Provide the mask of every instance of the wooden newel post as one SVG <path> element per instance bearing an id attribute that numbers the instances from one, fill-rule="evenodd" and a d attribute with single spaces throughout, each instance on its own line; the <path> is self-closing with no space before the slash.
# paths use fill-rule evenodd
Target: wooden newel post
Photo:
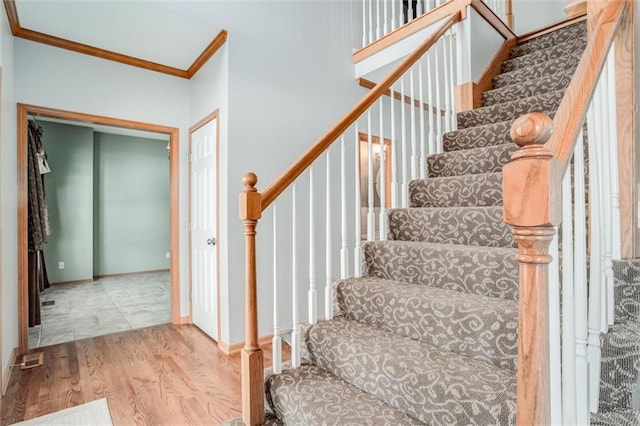
<path id="1" fill-rule="evenodd" d="M 256 257 L 255 239 L 257 223 L 261 216 L 261 195 L 255 187 L 257 183 L 257 175 L 248 172 L 243 178 L 244 190 L 239 195 L 239 215 L 244 224 L 245 229 L 246 283 L 245 328 L 245 344 L 241 354 L 242 382 L 242 418 L 245 425 L 250 426 L 260 425 L 264 423 L 264 380 L 263 353 L 258 343 L 257 302 Z"/>
<path id="2" fill-rule="evenodd" d="M 522 116 L 511 127 L 511 138 L 522 148 L 513 155 L 512 161 L 503 168 L 504 208 L 504 220 L 512 226 L 519 251 L 517 258 L 519 265 L 519 325 L 516 421 L 518 425 L 533 425 L 550 424 L 548 316 L 548 265 L 551 260 L 548 249 L 561 218 L 561 168 L 551 152 L 544 147 L 544 143 L 550 138 L 553 128 L 551 119 L 543 113 L 533 113 Z"/>

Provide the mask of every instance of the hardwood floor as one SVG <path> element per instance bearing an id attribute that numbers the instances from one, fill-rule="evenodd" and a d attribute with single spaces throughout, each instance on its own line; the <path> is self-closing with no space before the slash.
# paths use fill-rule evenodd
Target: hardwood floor
<path id="1" fill-rule="evenodd" d="M 219 424 L 240 415 L 241 407 L 240 354 L 228 356 L 219 351 L 215 343 L 194 326 L 166 324 L 40 348 L 44 353 L 44 366 L 26 370 L 13 370 L 6 396 L 2 400 L 0 424 L 7 425 L 101 398 L 106 396 L 114 425 L 208 425 Z M 269 346 L 265 350 L 265 365 L 271 365 L 271 352 Z"/>

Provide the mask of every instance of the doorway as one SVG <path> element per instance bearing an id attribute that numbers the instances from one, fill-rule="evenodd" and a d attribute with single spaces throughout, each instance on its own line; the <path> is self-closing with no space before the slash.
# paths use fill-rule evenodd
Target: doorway
<path id="1" fill-rule="evenodd" d="M 21 354 L 28 351 L 28 256 L 27 173 L 28 116 L 124 128 L 164 134 L 169 137 L 169 146 L 170 154 L 169 158 L 170 240 L 170 275 L 171 321 L 177 324 L 181 322 L 179 307 L 179 264 L 178 241 L 178 169 L 179 161 L 178 144 L 179 130 L 176 128 L 159 125 L 68 111 L 30 105 L 18 104 L 18 261 L 18 299 L 19 350 Z"/>
<path id="2" fill-rule="evenodd" d="M 189 224 L 190 287 L 191 301 L 191 322 L 203 331 L 215 341 L 219 341 L 219 288 L 218 223 L 218 192 L 219 110 L 216 110 L 191 127 L 189 131 Z"/>

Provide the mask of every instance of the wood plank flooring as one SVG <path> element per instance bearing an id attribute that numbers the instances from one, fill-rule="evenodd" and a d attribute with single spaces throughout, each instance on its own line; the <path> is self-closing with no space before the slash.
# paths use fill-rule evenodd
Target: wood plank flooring
<path id="1" fill-rule="evenodd" d="M 29 370 L 13 370 L 6 396 L 2 400 L 0 424 L 5 425 L 40 416 L 66 408 L 105 397 L 108 403 L 114 425 L 216 425 L 241 415 L 240 354 L 228 356 L 218 350 L 216 343 L 194 326 L 165 324 L 156 326 L 70 342 L 42 348 L 46 365 Z M 265 366 L 271 365 L 271 352 L 269 346 L 265 350 Z"/>

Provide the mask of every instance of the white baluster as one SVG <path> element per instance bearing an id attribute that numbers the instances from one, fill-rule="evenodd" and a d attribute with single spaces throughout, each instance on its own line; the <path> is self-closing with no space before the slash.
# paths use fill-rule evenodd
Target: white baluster
<path id="1" fill-rule="evenodd" d="M 325 319 L 329 319 L 333 318 L 333 306 L 332 283 L 332 253 L 333 249 L 332 242 L 332 224 L 331 217 L 333 213 L 331 207 L 331 164 L 330 151 L 327 152 L 326 167 L 326 192 L 325 231 L 326 235 L 325 252 L 325 256 L 326 276 L 324 304 L 325 310 Z M 344 146 L 344 137 L 342 137 L 341 143 L 341 147 Z"/>
<path id="2" fill-rule="evenodd" d="M 361 189 L 360 154 L 360 138 L 358 125 L 356 122 L 355 131 L 355 157 L 355 204 L 355 236 L 354 259 L 354 277 L 361 277 L 362 266 L 361 262 L 362 256 L 362 233 L 361 218 L 362 210 Z"/>
<path id="3" fill-rule="evenodd" d="M 548 327 L 549 331 L 549 366 L 550 386 L 549 390 L 550 398 L 550 424 L 562 424 L 561 388 L 562 384 L 561 376 L 560 313 L 560 297 L 558 235 L 552 239 L 549 249 L 552 259 L 549 268 L 548 303 L 549 309 Z"/>
<path id="4" fill-rule="evenodd" d="M 363 26 L 362 43 L 362 47 L 366 47 L 368 43 L 367 38 L 367 10 L 366 3 L 367 5 L 367 0 L 362 0 L 362 14 L 363 12 L 362 19 Z"/>
<path id="5" fill-rule="evenodd" d="M 607 61 L 601 75 L 601 85 L 603 121 L 604 122 L 602 139 L 603 159 L 603 176 L 604 188 L 603 199 L 604 217 L 605 257 L 605 268 L 607 299 L 607 304 L 606 308 L 608 325 L 613 325 L 615 317 L 615 304 L 614 283 L 613 266 L 612 262 L 614 241 L 613 236 L 616 231 L 612 226 L 614 220 L 613 216 L 614 212 L 613 205 L 612 174 L 613 164 L 617 163 L 617 159 L 614 159 L 611 154 L 612 147 L 617 139 L 611 139 L 611 128 L 616 126 L 616 122 L 611 120 L 611 110 L 616 110 L 616 104 L 610 100 L 615 99 L 615 87 L 611 92 L 609 82 L 610 78 L 609 67 L 609 63 L 611 59 L 608 54 Z"/>
<path id="6" fill-rule="evenodd" d="M 601 306 L 600 313 L 600 332 L 605 333 L 608 331 L 608 314 L 607 309 L 608 305 L 607 301 L 608 295 L 606 255 L 607 236 L 605 229 L 608 218 L 605 206 L 606 194 L 606 181 L 603 170 L 605 166 L 603 147 L 605 139 L 604 123 L 603 122 L 604 115 L 602 98 L 603 94 L 602 79 L 599 78 L 592 101 L 592 106 L 594 113 L 595 132 L 593 142 L 594 142 L 594 156 L 589 155 L 591 164 L 592 160 L 596 166 L 597 171 L 594 175 L 594 183 L 598 188 L 598 202 L 593 204 L 598 213 L 598 242 L 599 246 L 598 251 L 599 257 L 595 259 L 599 262 L 600 282 L 601 288 L 600 299 Z M 589 134 L 589 141 L 592 142 L 591 131 Z"/>
<path id="7" fill-rule="evenodd" d="M 383 16 L 384 22 L 383 31 L 383 35 L 384 35 L 388 34 L 389 30 L 388 19 L 387 4 L 388 0 L 383 0 Z"/>
<path id="8" fill-rule="evenodd" d="M 442 145 L 441 141 L 442 137 L 442 114 L 441 91 L 442 89 L 440 83 L 439 60 L 440 42 L 437 42 L 433 47 L 434 51 L 435 61 L 434 68 L 435 66 L 435 101 L 437 118 L 436 123 L 436 152 L 438 153 L 442 152 Z"/>
<path id="9" fill-rule="evenodd" d="M 422 58 L 418 62 L 418 79 L 419 101 L 419 105 L 417 108 L 420 115 L 419 129 L 420 137 L 420 154 L 418 158 L 419 163 L 420 179 L 426 179 L 426 162 L 427 152 L 425 134 L 424 100 L 423 79 L 423 69 Z"/>
<path id="10" fill-rule="evenodd" d="M 601 270 L 601 258 L 600 213 L 599 209 L 600 201 L 599 179 L 596 160 L 597 152 L 595 148 L 597 133 L 593 124 L 595 119 L 594 114 L 593 101 L 588 110 L 589 133 L 588 138 L 590 215 L 590 265 L 588 298 L 588 327 L 589 331 L 588 342 L 588 355 L 590 371 L 589 376 L 590 382 L 589 386 L 590 392 L 589 400 L 591 412 L 597 412 L 598 405 L 601 352 L 600 341 L 602 304 L 601 306 L 602 291 Z"/>
<path id="11" fill-rule="evenodd" d="M 414 93 L 414 67 L 411 67 L 409 71 L 410 85 L 410 120 L 411 142 L 411 179 L 418 179 L 418 174 L 417 165 L 418 163 L 417 150 L 416 143 L 417 145 L 416 136 L 415 98 Z"/>
<path id="12" fill-rule="evenodd" d="M 348 277 L 349 273 L 348 259 L 347 222 L 347 190 L 346 151 L 346 144 L 344 136 L 342 136 L 341 143 L 341 245 L 340 256 L 341 262 L 340 277 L 343 279 Z M 358 198 L 355 208 L 360 209 L 360 200 Z M 356 187 L 359 188 L 359 176 L 356 176 Z M 360 216 L 360 212 L 358 209 L 357 215 L 358 219 Z M 359 146 L 359 139 L 355 144 Z M 358 173 L 358 169 L 356 167 L 356 174 Z M 359 161 L 358 157 L 355 161 Z"/>
<path id="13" fill-rule="evenodd" d="M 405 24 L 404 12 L 403 5 L 403 0 L 397 0 L 399 1 L 398 10 L 398 27 L 399 27 Z"/>
<path id="14" fill-rule="evenodd" d="M 293 327 L 291 339 L 292 341 L 291 353 L 292 352 L 291 364 L 293 368 L 298 368 L 301 363 L 301 348 L 299 315 L 297 281 L 297 226 L 296 191 L 296 184 L 292 183 L 292 232 L 293 236 L 292 241 L 292 251 L 291 255 L 292 267 L 292 305 Z"/>
<path id="15" fill-rule="evenodd" d="M 431 58 L 432 56 L 432 52 L 431 50 L 426 53 L 427 61 L 427 81 L 428 109 L 429 125 L 428 144 L 429 144 L 427 156 L 437 153 L 436 149 L 435 118 L 436 110 L 434 106 L 434 94 L 432 64 Z M 425 158 L 425 167 L 428 168 L 428 164 Z"/>
<path id="16" fill-rule="evenodd" d="M 414 18 L 413 17 L 414 15 L 413 4 L 414 3 L 410 0 L 406 3 L 408 3 L 407 14 L 407 22 L 411 22 Z"/>
<path id="17" fill-rule="evenodd" d="M 371 241 L 375 240 L 375 220 L 374 197 L 374 183 L 373 142 L 371 122 L 371 111 L 370 108 L 367 112 L 367 131 L 368 129 L 367 137 L 367 159 L 368 163 L 367 172 L 368 203 L 367 222 L 367 240 Z"/>
<path id="18" fill-rule="evenodd" d="M 383 104 L 384 96 L 379 98 L 379 113 L 380 127 L 379 146 L 380 150 L 379 155 L 379 164 L 378 173 L 380 177 L 378 184 L 379 186 L 379 198 L 380 202 L 379 213 L 379 240 L 382 241 L 386 240 L 386 162 L 386 145 L 384 135 L 384 111 Z M 393 92 L 391 92 L 391 97 L 393 97 Z"/>
<path id="19" fill-rule="evenodd" d="M 278 234 L 277 227 L 277 206 L 275 203 L 272 208 L 273 214 L 273 313 L 274 335 L 272 341 L 273 373 L 278 374 L 282 372 L 282 350 L 281 331 L 279 326 L 278 311 L 279 313 L 278 286 L 278 249 L 277 238 Z"/>
<path id="20" fill-rule="evenodd" d="M 457 43 L 457 38 L 450 28 L 449 33 L 449 61 L 451 65 L 450 70 L 450 83 L 449 90 L 451 102 L 448 112 L 449 112 L 450 123 L 449 130 L 457 130 L 457 123 L 455 111 L 455 88 L 459 82 L 456 81 L 457 73 L 457 64 L 454 59 L 455 58 L 454 51 L 454 44 Z"/>
<path id="21" fill-rule="evenodd" d="M 394 31 L 397 27 L 396 10 L 396 0 L 390 0 L 391 2 L 391 31 Z"/>
<path id="22" fill-rule="evenodd" d="M 423 11 L 423 4 L 422 0 L 417 0 L 416 5 L 416 17 L 417 17 L 421 16 L 424 12 Z"/>
<path id="23" fill-rule="evenodd" d="M 310 324 L 315 324 L 317 321 L 317 300 L 316 277 L 315 239 L 315 219 L 314 221 L 315 212 L 314 197 L 315 199 L 314 184 L 314 169 L 312 165 L 309 170 L 309 279 L 308 302 L 308 320 Z"/>
<path id="24" fill-rule="evenodd" d="M 375 0 L 376 8 L 376 39 L 377 39 L 381 38 L 382 34 L 381 22 L 380 5 L 380 1 L 382 0 Z"/>
<path id="25" fill-rule="evenodd" d="M 406 129 L 405 99 L 406 97 L 405 92 L 404 75 L 400 79 L 400 86 L 401 98 L 400 102 L 401 114 L 401 135 L 402 157 L 401 161 L 402 169 L 402 183 L 401 187 L 402 203 L 402 208 L 407 208 L 409 205 L 408 195 L 409 173 L 409 169 L 408 165 L 409 155 L 408 151 Z"/>
<path id="26" fill-rule="evenodd" d="M 607 110 L 609 114 L 609 127 L 610 133 L 609 137 L 611 153 L 611 160 L 609 164 L 610 178 L 612 185 L 611 191 L 612 217 L 612 231 L 613 243 L 612 258 L 616 260 L 621 260 L 621 236 L 620 213 L 619 182 L 618 157 L 617 141 L 618 141 L 616 114 L 617 97 L 616 96 L 615 49 L 615 42 L 611 47 L 607 61 L 607 66 L 609 74 L 609 81 L 608 92 L 611 96 L 611 100 Z"/>
<path id="27" fill-rule="evenodd" d="M 576 356 L 575 337 L 575 311 L 574 288 L 574 271 L 573 222 L 571 174 L 569 169 L 565 174 L 562 185 L 562 225 L 561 229 L 562 239 L 562 291 L 562 371 L 562 418 L 560 423 L 566 425 L 575 425 L 577 416 L 576 372 L 575 365 Z"/>
<path id="28" fill-rule="evenodd" d="M 574 155 L 574 191 L 575 197 L 574 204 L 575 208 L 574 217 L 575 228 L 574 237 L 574 293 L 575 325 L 574 329 L 575 335 L 575 349 L 576 359 L 575 363 L 576 391 L 576 425 L 589 424 L 590 409 L 589 372 L 590 371 L 587 346 L 588 342 L 588 298 L 587 275 L 587 235 L 583 230 L 587 229 L 586 216 L 587 206 L 585 196 L 584 141 L 582 132 L 580 131 Z"/>
<path id="29" fill-rule="evenodd" d="M 398 208 L 398 197 L 397 190 L 398 186 L 397 175 L 397 153 L 396 145 L 397 143 L 396 138 L 395 103 L 395 94 L 393 84 L 390 88 L 391 97 L 389 97 L 391 128 L 391 153 L 390 157 L 391 165 L 391 208 Z M 400 102 L 402 105 L 402 97 Z M 385 222 L 386 224 L 386 217 Z"/>
<path id="30" fill-rule="evenodd" d="M 450 79 L 450 68 L 448 58 L 448 51 L 449 53 L 447 36 L 445 36 L 441 39 L 443 51 L 443 71 L 444 109 L 444 118 L 443 116 L 444 124 L 444 131 L 446 132 L 450 131 L 450 121 L 449 114 L 451 103 L 449 98 L 450 94 L 450 89 L 448 89 L 452 86 L 452 82 Z"/>
<path id="31" fill-rule="evenodd" d="M 374 9 L 373 2 L 375 0 L 369 0 L 368 18 L 369 28 L 369 43 L 371 43 L 375 40 L 374 38 L 373 11 L 373 7 Z"/>

